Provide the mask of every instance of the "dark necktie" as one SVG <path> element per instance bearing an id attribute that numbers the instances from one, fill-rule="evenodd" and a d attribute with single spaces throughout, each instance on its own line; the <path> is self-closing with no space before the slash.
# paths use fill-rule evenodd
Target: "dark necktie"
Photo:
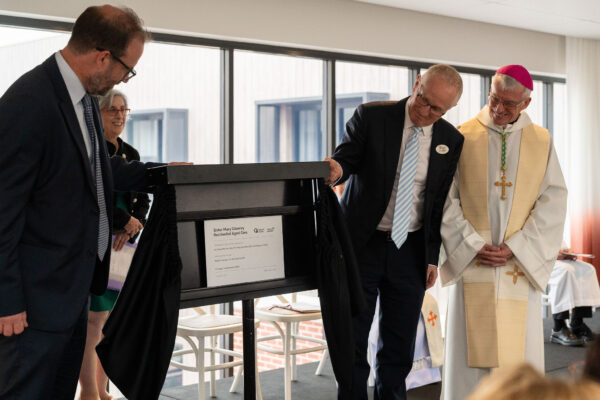
<path id="1" fill-rule="evenodd" d="M 92 149 L 92 157 L 91 161 L 92 173 L 95 182 L 99 215 L 98 250 L 97 254 L 100 261 L 102 261 L 106 252 L 108 247 L 109 229 L 104 192 L 102 173 L 99 152 L 99 147 L 102 143 L 98 143 L 96 131 L 93 120 L 93 112 L 92 101 L 89 95 L 87 94 L 83 97 L 82 102 L 84 109 L 84 117 L 89 136 Z"/>

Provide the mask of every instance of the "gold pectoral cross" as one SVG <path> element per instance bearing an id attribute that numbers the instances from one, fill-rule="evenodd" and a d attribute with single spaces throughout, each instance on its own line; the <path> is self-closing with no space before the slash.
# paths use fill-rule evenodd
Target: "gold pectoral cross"
<path id="1" fill-rule="evenodd" d="M 525 275 L 524 273 L 519 271 L 519 269 L 517 265 L 514 265 L 513 271 L 509 271 L 505 273 L 508 275 L 512 275 L 513 277 L 513 284 L 517 285 L 516 284 L 519 276 L 523 276 Z"/>
<path id="2" fill-rule="evenodd" d="M 508 187 L 512 186 L 512 183 L 510 182 L 506 182 L 506 177 L 503 175 L 501 178 L 501 182 L 495 182 L 496 187 L 497 186 L 501 186 L 502 188 L 501 199 L 504 200 L 506 199 L 506 189 L 507 185 Z"/>

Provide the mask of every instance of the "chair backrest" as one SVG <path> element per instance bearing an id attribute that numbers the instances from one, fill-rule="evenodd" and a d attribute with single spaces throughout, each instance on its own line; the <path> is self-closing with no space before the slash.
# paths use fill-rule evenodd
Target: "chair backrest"
<path id="1" fill-rule="evenodd" d="M 204 309 L 207 307 L 194 307 L 193 309 L 196 313 L 200 315 L 204 315 L 208 314 L 211 315 L 215 315 L 215 305 L 213 304 L 209 306 L 208 307 L 208 312 Z"/>
<path id="2" fill-rule="evenodd" d="M 280 303 L 284 304 L 295 303 L 297 300 L 297 293 L 295 292 L 290 294 L 289 293 L 291 301 L 287 299 L 289 298 L 284 295 L 280 294 L 275 296 Z M 256 307 L 262 298 L 256 298 L 254 302 L 254 306 Z"/>
<path id="3" fill-rule="evenodd" d="M 279 301 L 284 304 L 293 303 L 295 303 L 297 300 L 297 293 L 295 292 L 293 293 L 291 293 L 291 301 L 283 295 L 278 295 L 276 296 Z"/>

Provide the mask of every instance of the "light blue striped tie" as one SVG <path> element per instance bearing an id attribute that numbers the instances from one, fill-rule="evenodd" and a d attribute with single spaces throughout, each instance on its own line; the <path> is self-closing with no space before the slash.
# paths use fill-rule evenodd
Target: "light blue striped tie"
<path id="1" fill-rule="evenodd" d="M 411 129 L 411 133 L 408 139 L 403 158 L 397 189 L 391 237 L 398 248 L 400 248 L 407 238 L 409 224 L 410 224 L 413 194 L 414 180 L 417 168 L 418 154 L 418 137 L 423 128 L 414 126 Z"/>
<path id="2" fill-rule="evenodd" d="M 91 97 L 87 94 L 82 98 L 82 103 L 84 107 L 84 117 L 87 129 L 90 137 L 90 141 L 92 149 L 92 155 L 91 166 L 96 188 L 97 200 L 99 208 L 99 222 L 98 245 L 97 252 L 99 260 L 102 261 L 108 248 L 109 234 L 109 227 L 107 215 L 102 173 L 99 152 L 99 147 L 102 143 L 98 143 L 95 126 L 93 120 L 93 111 Z"/>

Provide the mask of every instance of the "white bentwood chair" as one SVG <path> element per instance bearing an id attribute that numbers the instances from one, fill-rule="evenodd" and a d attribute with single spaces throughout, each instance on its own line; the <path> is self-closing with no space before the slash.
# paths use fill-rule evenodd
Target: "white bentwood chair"
<path id="1" fill-rule="evenodd" d="M 238 367 L 234 379 L 230 388 L 230 392 L 236 392 L 241 379 L 243 368 L 243 354 L 218 346 L 218 336 L 230 334 L 243 331 L 242 316 L 215 314 L 215 305 L 210 305 L 208 314 L 200 307 L 193 309 L 197 312 L 193 315 L 180 317 L 178 322 L 177 335 L 188 343 L 190 347 L 174 351 L 170 364 L 175 367 L 198 373 L 198 400 L 205 400 L 206 396 L 205 381 L 205 373 L 210 371 L 210 397 L 216 397 L 216 380 L 215 371 L 234 367 Z M 191 365 L 173 359 L 187 354 L 194 354 L 195 364 Z M 238 360 L 217 364 L 216 359 L 217 354 L 232 356 Z M 256 376 L 257 399 L 262 400 L 258 370 Z M 205 365 L 205 353 L 209 353 L 209 365 Z M 204 342 L 208 339 L 209 345 Z M 257 321 L 254 328 L 258 327 Z"/>
<path id="2" fill-rule="evenodd" d="M 321 375 L 328 353 L 326 340 L 305 336 L 299 333 L 300 322 L 318 320 L 322 318 L 319 306 L 311 306 L 307 312 L 296 311 L 293 309 L 308 309 L 304 303 L 297 303 L 297 294 L 293 293 L 290 302 L 282 295 L 277 296 L 281 306 L 288 306 L 289 308 L 256 307 L 255 316 L 258 321 L 271 324 L 276 330 L 277 334 L 257 338 L 257 349 L 275 354 L 284 356 L 284 372 L 285 376 L 284 385 L 284 400 L 291 400 L 291 381 L 297 380 L 297 374 L 296 355 L 323 350 L 323 354 L 314 375 Z M 264 345 L 260 343 L 280 339 L 284 345 L 280 348 Z M 296 346 L 299 339 L 316 345 L 300 349 Z M 257 299 L 255 305 L 259 304 Z"/>

